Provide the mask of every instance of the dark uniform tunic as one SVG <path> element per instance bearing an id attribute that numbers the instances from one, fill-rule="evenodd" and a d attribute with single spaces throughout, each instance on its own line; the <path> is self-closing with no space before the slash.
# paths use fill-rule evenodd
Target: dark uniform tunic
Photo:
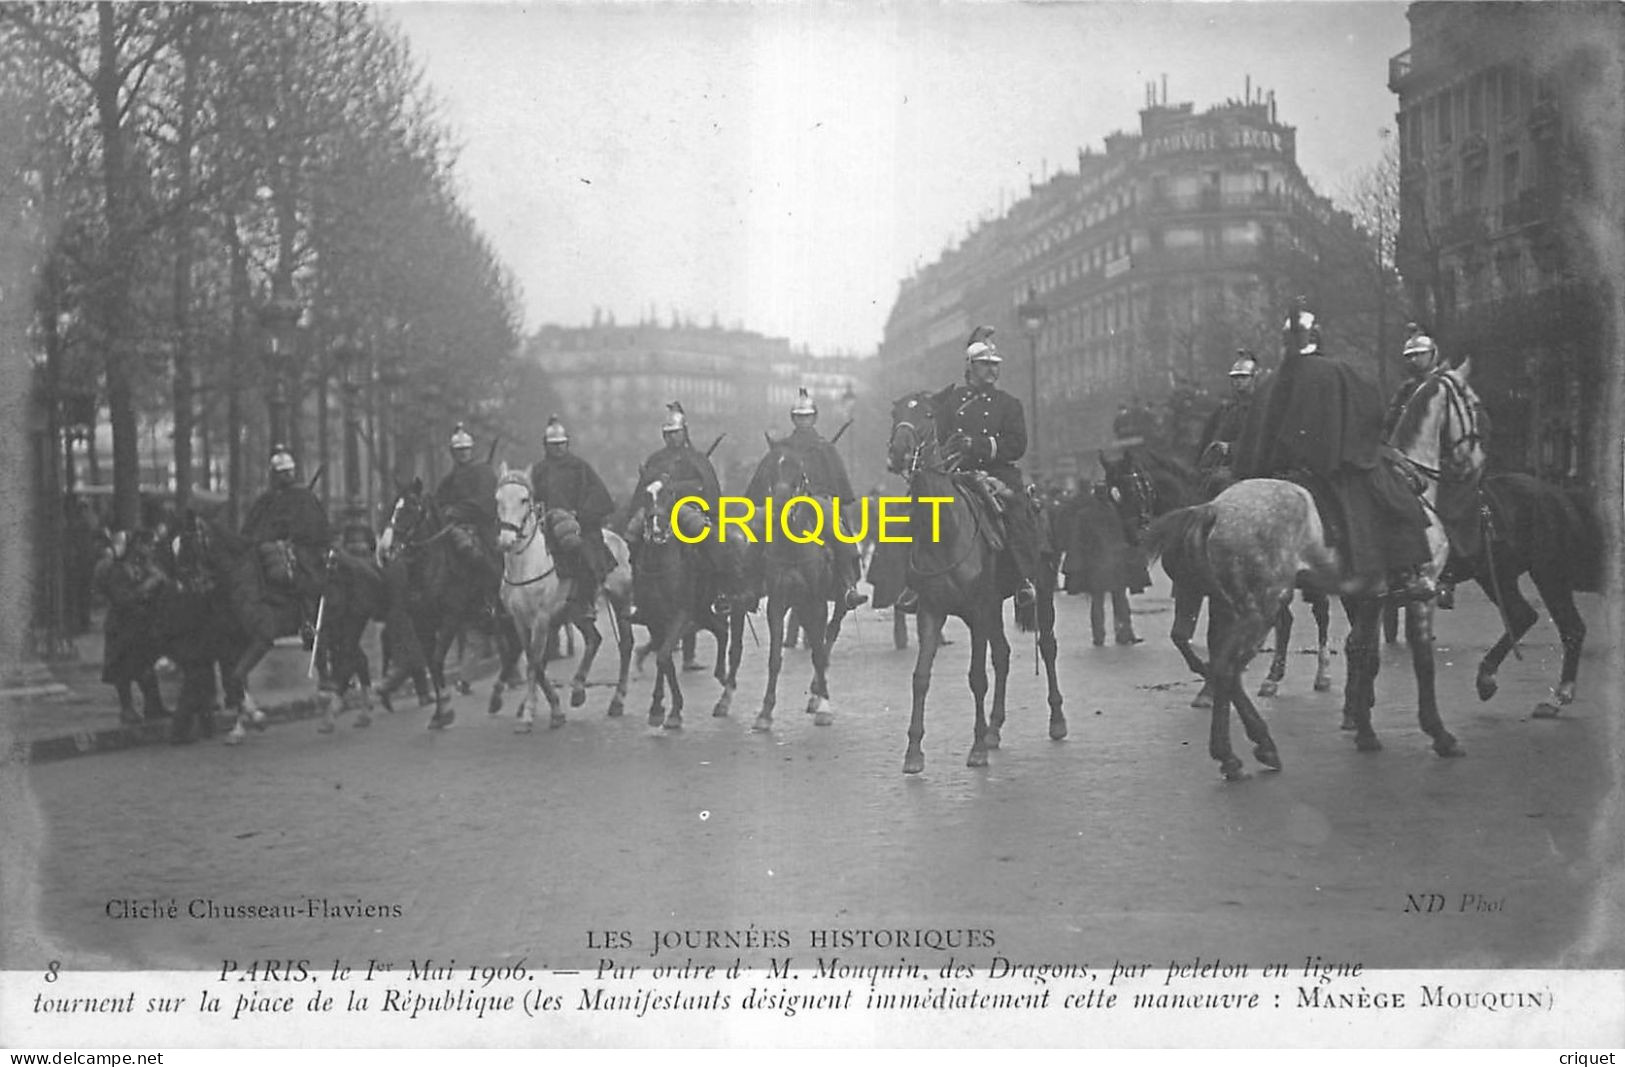
<path id="1" fill-rule="evenodd" d="M 473 527 L 485 538 L 493 538 L 497 523 L 496 494 L 497 482 L 495 473 L 488 465 L 471 461 L 458 464 L 441 480 L 433 496 L 447 523 Z"/>
<path id="2" fill-rule="evenodd" d="M 1015 463 L 1025 454 L 1027 443 L 1024 414 L 1020 400 L 993 386 L 977 387 L 958 382 L 933 397 L 933 413 L 939 437 L 946 443 L 956 436 L 965 441 L 961 468 L 979 470 L 995 477 L 1015 492 L 1017 500 L 1004 512 L 1011 550 L 1023 578 L 1032 579 L 1038 574 L 1039 542 L 1036 519 L 1024 488 L 1023 478 Z"/>
<path id="3" fill-rule="evenodd" d="M 603 539 L 602 525 L 614 510 L 614 503 L 604 483 L 593 467 L 582 458 L 568 452 L 560 456 L 544 458 L 533 466 L 530 475 L 533 497 L 549 509 L 560 509 L 573 513 L 581 531 L 587 563 L 596 579 L 601 579 L 614 565 Z"/>
<path id="4" fill-rule="evenodd" d="M 1203 427 L 1196 451 L 1196 469 L 1202 477 L 1204 496 L 1215 496 L 1233 481 L 1233 468 L 1235 448 L 1253 404 L 1253 395 L 1229 397 L 1213 411 Z"/>
<path id="5" fill-rule="evenodd" d="M 854 521 L 857 516 L 857 500 L 844 464 L 835 446 L 812 426 L 797 427 L 778 444 L 793 455 L 804 471 L 811 494 L 839 501 L 843 528 L 849 532 L 855 528 Z M 857 545 L 829 537 L 827 541 L 842 567 L 847 581 L 855 584 L 861 574 L 861 554 Z M 772 493 L 773 487 L 768 484 L 770 452 L 759 465 L 746 490 L 746 497 L 759 501 Z"/>
<path id="6" fill-rule="evenodd" d="M 298 565 L 295 583 L 302 596 L 312 601 L 319 595 L 325 571 L 324 560 L 333 538 L 328 517 L 319 499 L 306 487 L 296 484 L 270 488 L 254 502 L 242 527 L 243 536 L 259 545 L 284 540 L 292 544 Z"/>
<path id="7" fill-rule="evenodd" d="M 704 498 L 714 513 L 720 493 L 720 482 L 709 460 L 688 443 L 668 445 L 650 455 L 641 466 L 642 473 L 633 494 L 633 507 L 641 507 L 645 502 L 644 495 L 647 488 L 653 481 L 660 480 L 674 493 L 673 500 L 690 495 Z"/>

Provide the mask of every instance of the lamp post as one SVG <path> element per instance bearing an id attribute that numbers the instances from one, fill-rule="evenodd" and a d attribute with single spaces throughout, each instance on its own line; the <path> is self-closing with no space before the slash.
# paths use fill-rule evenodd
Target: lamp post
<path id="1" fill-rule="evenodd" d="M 1016 310 L 1022 329 L 1029 341 L 1031 364 L 1031 427 L 1029 451 L 1036 481 L 1041 462 L 1038 374 L 1038 341 L 1047 317 L 1047 308 L 1037 300 L 1035 290 L 1029 286 L 1026 299 Z"/>
<path id="2" fill-rule="evenodd" d="M 262 357 L 269 379 L 268 402 L 269 430 L 272 444 L 282 443 L 293 447 L 287 440 L 287 367 L 294 354 L 294 333 L 301 313 L 297 300 L 284 294 L 273 297 L 259 310 L 259 318 L 263 333 Z"/>

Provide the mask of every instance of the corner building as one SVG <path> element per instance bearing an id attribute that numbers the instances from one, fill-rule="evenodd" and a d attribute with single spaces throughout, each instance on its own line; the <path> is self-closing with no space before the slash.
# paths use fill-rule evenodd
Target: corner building
<path id="1" fill-rule="evenodd" d="M 961 375 L 965 339 L 976 323 L 994 324 L 1004 365 L 1000 385 L 1023 402 L 1032 441 L 1024 468 L 1044 480 L 1096 473 L 1096 451 L 1113 443 L 1112 423 L 1120 402 L 1161 403 L 1175 387 L 1202 389 L 1214 404 L 1226 393 L 1225 375 L 1237 346 L 1253 347 L 1271 365 L 1277 355 L 1279 322 L 1293 295 L 1306 294 L 1334 324 L 1351 288 L 1334 282 L 1373 256 L 1350 218 L 1312 190 L 1295 162 L 1296 130 L 1277 121 L 1274 100 L 1249 88 L 1246 96 L 1196 113 L 1192 104 L 1147 101 L 1138 132 L 1109 135 L 1102 151 L 1080 151 L 1076 166 L 1032 187 L 1028 196 L 903 281 L 880 350 L 882 379 L 890 397 L 918 388 L 940 388 Z M 1194 427 L 1173 446 L 1194 445 Z"/>
<path id="2" fill-rule="evenodd" d="M 1526 471 L 1566 485 L 1595 485 L 1599 450 L 1606 445 L 1605 381 L 1609 371 L 1608 278 L 1587 238 L 1583 220 L 1601 208 L 1601 169 L 1619 166 L 1625 127 L 1621 117 L 1625 63 L 1625 6 L 1613 3 L 1422 3 L 1410 6 L 1411 48 L 1389 61 L 1389 87 L 1398 97 L 1401 223 L 1397 257 L 1414 308 L 1437 334 L 1448 356 L 1473 358 L 1473 381 L 1491 416 L 1490 462 L 1498 469 Z"/>

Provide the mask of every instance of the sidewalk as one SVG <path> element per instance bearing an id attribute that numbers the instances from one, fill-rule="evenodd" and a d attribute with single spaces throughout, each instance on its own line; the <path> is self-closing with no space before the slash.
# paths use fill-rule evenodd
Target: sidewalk
<path id="1" fill-rule="evenodd" d="M 100 681 L 103 641 L 99 617 L 91 631 L 74 639 L 78 658 L 38 665 L 26 674 L 0 680 L 0 764 L 43 762 L 170 741 L 170 718 L 132 725 L 120 723 L 117 697 L 112 687 Z M 316 718 L 322 713 L 315 681 L 306 675 L 310 657 L 295 637 L 281 640 L 249 675 L 248 687 L 270 724 Z M 181 679 L 177 670 L 159 670 L 159 680 L 166 707 L 175 710 Z M 382 673 L 375 626 L 363 639 L 376 682 Z M 469 667 L 476 672 L 484 671 L 477 638 L 469 646 Z M 216 713 L 217 737 L 233 728 L 235 717 L 222 711 Z M 457 677 L 455 650 L 448 660 L 448 679 Z M 134 698 L 138 709 L 142 706 L 138 688 Z"/>

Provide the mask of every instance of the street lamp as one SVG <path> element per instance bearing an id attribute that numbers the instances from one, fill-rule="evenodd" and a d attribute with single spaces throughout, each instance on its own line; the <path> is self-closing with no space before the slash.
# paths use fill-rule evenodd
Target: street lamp
<path id="1" fill-rule="evenodd" d="M 274 297 L 259 310 L 259 318 L 263 333 L 262 357 L 269 377 L 268 408 L 270 437 L 273 445 L 280 443 L 293 447 L 287 440 L 287 399 L 286 380 L 288 361 L 294 357 L 295 338 L 294 334 L 301 312 L 297 300 L 283 293 Z"/>
<path id="2" fill-rule="evenodd" d="M 1032 457 L 1035 480 L 1040 468 L 1041 456 L 1039 428 L 1038 355 L 1038 341 L 1047 317 L 1047 308 L 1037 300 L 1034 288 L 1029 286 L 1026 299 L 1016 310 L 1022 329 L 1029 341 L 1031 361 L 1031 429 L 1029 453 Z"/>

